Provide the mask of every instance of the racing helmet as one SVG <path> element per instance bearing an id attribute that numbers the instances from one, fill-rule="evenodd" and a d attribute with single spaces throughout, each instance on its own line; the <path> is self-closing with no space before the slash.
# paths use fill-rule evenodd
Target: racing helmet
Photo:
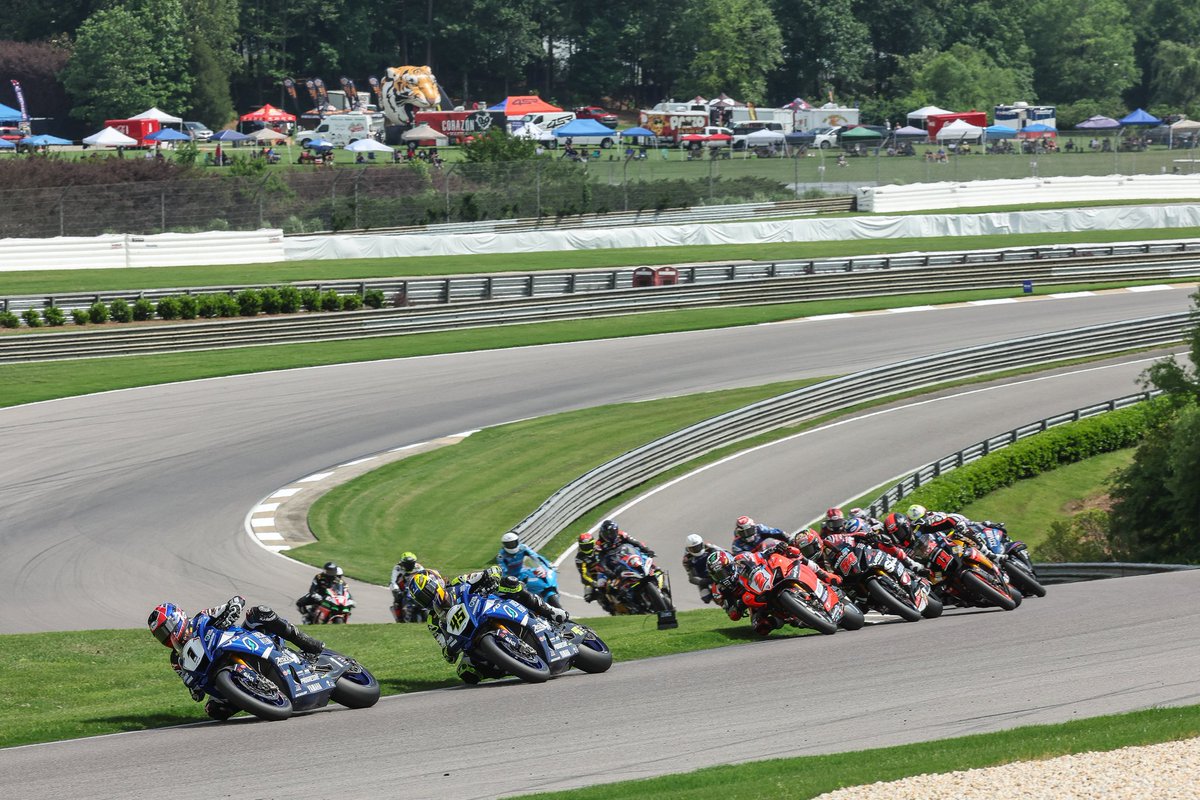
<path id="1" fill-rule="evenodd" d="M 343 571 L 334 561 L 329 561 L 324 564 L 323 569 L 323 575 L 331 580 L 335 580 L 343 576 Z"/>
<path id="2" fill-rule="evenodd" d="M 433 611 L 445 609 L 449 604 L 449 599 L 444 583 L 440 577 L 427 572 L 416 573 L 409 583 L 408 594 L 413 603 L 422 608 Z"/>
<path id="3" fill-rule="evenodd" d="M 846 533 L 860 535 L 867 533 L 868 529 L 862 519 L 856 517 L 852 517 L 846 521 L 845 530 Z"/>
<path id="4" fill-rule="evenodd" d="M 410 551 L 403 552 L 399 560 L 399 565 L 405 573 L 413 572 L 417 564 L 417 559 L 414 553 Z"/>
<path id="5" fill-rule="evenodd" d="M 751 517 L 743 515 L 738 517 L 735 522 L 734 537 L 740 539 L 748 539 L 754 534 L 756 526 L 755 522 Z"/>
<path id="6" fill-rule="evenodd" d="M 806 529 L 799 532 L 793 537 L 791 542 L 792 546 L 797 548 L 806 558 L 813 559 L 819 555 L 822 549 L 823 543 L 821 537 L 816 532 L 811 529 Z"/>
<path id="7" fill-rule="evenodd" d="M 178 606 L 170 602 L 160 604 L 150 613 L 147 623 L 151 632 L 157 640 L 165 646 L 170 647 L 178 653 L 187 637 L 189 622 L 186 612 Z"/>
<path id="8" fill-rule="evenodd" d="M 611 519 L 606 519 L 599 525 L 599 538 L 601 542 L 607 543 L 614 541 L 619 533 L 619 528 L 616 522 Z"/>
<path id="9" fill-rule="evenodd" d="M 733 568 L 733 558 L 727 551 L 721 550 L 716 550 L 710 554 L 706 562 L 706 567 L 710 577 L 715 582 L 722 582 L 731 576 Z"/>
<path id="10" fill-rule="evenodd" d="M 590 532 L 585 532 L 580 534 L 577 541 L 580 554 L 586 556 L 590 556 L 594 554 L 595 548 L 595 540 L 593 536 Z"/>
<path id="11" fill-rule="evenodd" d="M 704 545 L 703 538 L 698 534 L 689 534 L 686 538 L 685 550 L 691 555 L 695 556 L 700 554 L 703 550 Z"/>
<path id="12" fill-rule="evenodd" d="M 884 532 L 890 536 L 896 543 L 902 546 L 907 546 L 911 539 L 912 531 L 909 519 L 904 513 L 890 513 L 884 518 L 883 523 Z"/>
<path id="13" fill-rule="evenodd" d="M 848 512 L 848 516 L 852 518 L 866 519 L 866 512 L 860 507 L 852 507 Z"/>
<path id="14" fill-rule="evenodd" d="M 836 533 L 840 533 L 844 530 L 846 523 L 845 515 L 841 508 L 836 507 L 832 507 L 826 510 L 823 526 L 825 529 Z"/>
<path id="15" fill-rule="evenodd" d="M 509 553 L 514 554 L 518 551 L 520 544 L 519 535 L 511 531 L 504 534 L 501 539 L 502 548 Z"/>

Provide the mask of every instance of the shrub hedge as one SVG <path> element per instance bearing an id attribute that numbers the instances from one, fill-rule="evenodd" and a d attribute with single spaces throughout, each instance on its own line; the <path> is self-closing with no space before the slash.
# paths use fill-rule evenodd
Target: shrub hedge
<path id="1" fill-rule="evenodd" d="M 48 326 L 57 327 L 65 325 L 66 316 L 62 309 L 54 305 L 43 310 L 42 315 L 45 322 Z"/>
<path id="2" fill-rule="evenodd" d="M 28 308 L 22 312 L 21 317 L 30 328 L 41 327 L 43 323 L 41 316 L 37 310 L 33 308 Z"/>
<path id="3" fill-rule="evenodd" d="M 109 306 L 109 313 L 112 320 L 119 323 L 127 323 L 133 320 L 133 312 L 128 302 L 123 299 L 119 298 L 112 301 Z"/>
<path id="4" fill-rule="evenodd" d="M 1057 427 L 1019 441 L 1014 444 L 947 473 L 918 488 L 900 504 L 904 507 L 915 503 L 937 510 L 955 512 L 969 503 L 993 491 L 1069 463 L 1135 445 L 1140 441 L 1153 417 L 1155 407 L 1162 400 L 1154 400 Z"/>
<path id="5" fill-rule="evenodd" d="M 18 328 L 20 323 L 20 318 L 16 315 L 10 312 L 4 311 L 6 312 L 0 312 L 0 327 L 7 328 Z"/>

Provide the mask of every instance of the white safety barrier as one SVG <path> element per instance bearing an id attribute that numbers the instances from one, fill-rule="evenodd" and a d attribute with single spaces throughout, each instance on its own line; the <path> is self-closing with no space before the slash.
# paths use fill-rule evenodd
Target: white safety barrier
<path id="1" fill-rule="evenodd" d="M 707 223 L 703 224 L 441 235 L 337 235 L 288 237 L 284 244 L 288 260 L 368 258 L 561 251 L 588 249 L 786 242 L 837 241 L 860 239 L 965 236 L 997 234 L 1168 228 L 1200 226 L 1200 205 L 1140 206 L 965 214 L 948 214 L 901 216 L 868 216 L 832 219 L 800 219 L 737 223 Z M 1200 180 L 1194 195 L 1200 198 Z"/>
<path id="2" fill-rule="evenodd" d="M 93 237 L 59 237 L 44 239 L 0 239 L 0 272 L 47 270 L 242 264 L 277 262 L 285 260 L 283 231 L 279 229 L 265 229 L 256 231 L 222 231 L 190 234 L 174 233 L 144 236 L 134 235 L 104 235 Z"/>
<path id="3" fill-rule="evenodd" d="M 1124 201 L 1143 200 L 1192 200 L 1200 198 L 1200 174 L 1126 175 L 1029 178 L 984 181 L 924 183 L 860 188 L 857 193 L 858 210 L 888 213 L 934 209 L 965 208 L 1019 204 L 1108 200 Z"/>

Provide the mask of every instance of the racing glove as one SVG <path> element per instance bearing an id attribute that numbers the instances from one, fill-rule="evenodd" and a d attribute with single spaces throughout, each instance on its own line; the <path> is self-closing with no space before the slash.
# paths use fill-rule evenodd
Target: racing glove
<path id="1" fill-rule="evenodd" d="M 587 602 L 592 602 L 594 598 L 595 594 L 595 590 L 593 586 L 588 586 L 584 588 L 583 599 Z"/>
<path id="2" fill-rule="evenodd" d="M 198 688 L 193 688 L 188 691 L 193 701 L 199 702 L 204 699 L 205 693 L 202 689 Z"/>
<path id="3" fill-rule="evenodd" d="M 569 614 L 565 610 L 551 606 L 550 611 L 550 617 L 553 622 L 557 624 L 561 624 L 569 619 Z"/>

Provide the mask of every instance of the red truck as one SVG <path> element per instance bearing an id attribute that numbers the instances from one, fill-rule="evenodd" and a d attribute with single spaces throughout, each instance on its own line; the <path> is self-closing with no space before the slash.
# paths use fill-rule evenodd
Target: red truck
<path id="1" fill-rule="evenodd" d="M 149 119 L 127 119 L 123 120 L 105 120 L 105 126 L 114 128 L 120 132 L 137 140 L 137 147 L 148 147 L 153 145 L 154 141 L 147 141 L 145 137 L 159 130 L 161 126 L 157 120 Z"/>
<path id="2" fill-rule="evenodd" d="M 573 109 L 577 119 L 592 119 L 608 127 L 615 129 L 618 124 L 618 119 L 617 115 L 613 114 L 598 106 L 588 106 Z"/>

